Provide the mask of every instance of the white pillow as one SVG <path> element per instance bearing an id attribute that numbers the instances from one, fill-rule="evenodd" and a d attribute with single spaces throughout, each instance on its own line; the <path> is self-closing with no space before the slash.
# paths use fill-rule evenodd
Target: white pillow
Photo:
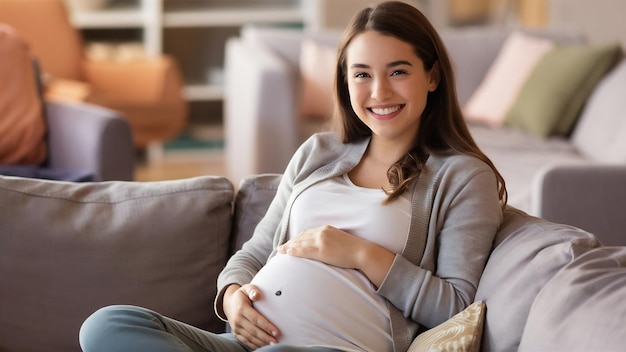
<path id="1" fill-rule="evenodd" d="M 521 88 L 537 63 L 543 56 L 554 47 L 553 42 L 547 39 L 533 37 L 518 31 L 514 31 L 506 39 L 498 55 L 479 86 L 472 95 L 463 108 L 466 120 L 470 122 L 476 122 L 495 127 L 502 127 L 507 112 L 513 104 Z"/>

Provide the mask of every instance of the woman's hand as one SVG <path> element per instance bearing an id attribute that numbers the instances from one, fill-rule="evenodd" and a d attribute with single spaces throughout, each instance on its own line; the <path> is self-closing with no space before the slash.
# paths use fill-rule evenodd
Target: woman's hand
<path id="1" fill-rule="evenodd" d="M 250 348 L 254 350 L 267 345 L 278 342 L 277 338 L 279 334 L 278 329 L 273 325 L 253 307 L 253 302 L 261 299 L 261 292 L 253 285 L 248 284 L 243 286 L 233 284 L 228 287 L 224 295 L 223 308 L 225 314 L 236 338 Z"/>
<path id="2" fill-rule="evenodd" d="M 343 268 L 357 269 L 363 272 L 375 286 L 380 286 L 393 262 L 395 255 L 386 249 L 372 242 L 363 239 L 331 226 L 327 225 L 304 231 L 295 238 L 285 243 L 277 248 L 278 252 L 299 257 L 316 260 L 327 264 Z"/>

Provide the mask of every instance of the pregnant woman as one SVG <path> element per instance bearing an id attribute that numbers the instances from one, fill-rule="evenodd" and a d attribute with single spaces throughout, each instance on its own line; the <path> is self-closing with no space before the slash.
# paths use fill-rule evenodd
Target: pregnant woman
<path id="1" fill-rule="evenodd" d="M 348 26 L 339 47 L 336 71 L 337 132 L 312 135 L 296 152 L 285 171 L 274 200 L 249 241 L 229 261 L 217 280 L 219 293 L 215 303 L 216 313 L 231 324 L 232 333 L 212 334 L 139 307 L 115 306 L 99 309 L 81 327 L 80 340 L 83 351 L 353 351 L 405 351 L 418 332 L 442 323 L 471 304 L 507 200 L 504 180 L 487 157 L 477 148 L 464 122 L 456 95 L 453 71 L 443 43 L 431 24 L 418 9 L 401 2 L 386 2 L 360 11 Z"/>

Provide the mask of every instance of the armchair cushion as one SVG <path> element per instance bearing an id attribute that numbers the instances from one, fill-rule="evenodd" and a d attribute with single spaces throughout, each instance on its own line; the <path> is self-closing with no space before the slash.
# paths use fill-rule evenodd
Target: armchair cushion
<path id="1" fill-rule="evenodd" d="M 46 157 L 47 152 L 46 141 L 46 128 L 38 82 L 38 73 L 33 65 L 34 60 L 27 43 L 12 27 L 0 23 L 0 81 L 2 85 L 0 92 L 0 164 L 23 165 L 36 165 L 42 163 Z"/>

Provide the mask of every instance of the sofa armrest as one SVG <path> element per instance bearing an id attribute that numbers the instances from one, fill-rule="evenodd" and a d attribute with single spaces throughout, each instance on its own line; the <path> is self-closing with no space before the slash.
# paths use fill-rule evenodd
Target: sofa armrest
<path id="1" fill-rule="evenodd" d="M 533 181 L 531 210 L 533 214 L 553 222 L 569 224 L 593 233 L 606 245 L 626 245 L 626 237 L 623 232 L 626 227 L 626 218 L 623 213 L 626 208 L 626 166 L 620 165 L 561 165 L 547 168 L 538 173 Z"/>
<path id="2" fill-rule="evenodd" d="M 166 55 L 161 57 L 125 62 L 116 62 L 88 60 L 84 62 L 83 67 L 86 79 L 89 84 L 94 95 L 104 94 L 109 99 L 149 102 L 172 101 L 183 101 L 183 82 L 180 71 L 175 61 Z"/>
<path id="3" fill-rule="evenodd" d="M 49 157 L 49 166 L 55 168 L 79 171 L 88 171 L 94 174 L 98 180 L 104 181 L 111 180 L 133 180 L 134 170 L 134 150 L 130 128 L 127 122 L 115 111 L 93 105 L 76 103 L 56 102 L 48 101 L 46 105 L 46 114 L 48 125 Z"/>
<path id="4" fill-rule="evenodd" d="M 230 178 L 235 184 L 244 177 L 252 174 L 269 173 L 282 173 L 290 158 L 297 148 L 299 144 L 297 103 L 298 99 L 298 69 L 259 43 L 239 38 L 231 38 L 226 42 L 225 63 L 225 88 L 224 111 L 225 151 L 226 167 Z"/>

